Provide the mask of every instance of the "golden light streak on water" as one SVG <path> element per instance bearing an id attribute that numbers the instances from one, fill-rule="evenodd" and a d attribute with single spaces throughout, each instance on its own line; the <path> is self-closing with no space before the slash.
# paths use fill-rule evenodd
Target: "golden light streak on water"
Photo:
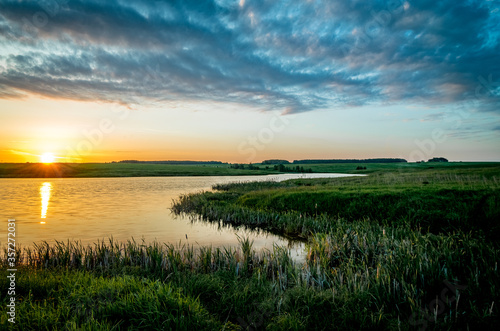
<path id="1" fill-rule="evenodd" d="M 53 185 L 49 182 L 45 182 L 41 185 L 40 189 L 41 201 L 41 218 L 44 219 L 46 218 L 51 194 L 52 186 Z M 41 224 L 46 224 L 42 220 Z"/>

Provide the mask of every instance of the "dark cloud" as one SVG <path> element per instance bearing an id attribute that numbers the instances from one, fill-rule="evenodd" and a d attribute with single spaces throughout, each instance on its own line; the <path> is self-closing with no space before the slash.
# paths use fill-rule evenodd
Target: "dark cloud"
<path id="1" fill-rule="evenodd" d="M 41 1 L 3 1 L 0 19 L 1 44 L 0 59 L 0 97 L 18 96 L 20 92 L 37 93 L 54 97 L 129 103 L 153 101 L 213 100 L 255 105 L 268 110 L 276 109 L 297 112 L 354 105 L 398 103 L 415 104 L 453 104 L 475 99 L 480 110 L 497 110 L 500 103 L 500 55 L 498 1 L 339 1 L 292 2 L 270 1 L 157 1 L 144 3 L 139 1 L 111 1 L 45 0 Z"/>

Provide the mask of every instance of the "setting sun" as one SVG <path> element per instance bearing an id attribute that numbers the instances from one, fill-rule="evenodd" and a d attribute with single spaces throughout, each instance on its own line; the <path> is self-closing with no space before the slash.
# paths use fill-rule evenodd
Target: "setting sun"
<path id="1" fill-rule="evenodd" d="M 40 156 L 41 163 L 53 163 L 55 160 L 55 156 L 51 153 L 45 153 Z"/>

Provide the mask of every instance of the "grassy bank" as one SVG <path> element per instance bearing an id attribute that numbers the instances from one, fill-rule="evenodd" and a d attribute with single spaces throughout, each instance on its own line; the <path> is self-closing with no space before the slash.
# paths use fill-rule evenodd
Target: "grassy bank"
<path id="1" fill-rule="evenodd" d="M 269 182 L 215 185 L 216 192 L 208 192 L 183 196 L 174 204 L 174 211 L 181 212 L 195 213 L 210 221 L 222 222 L 253 227 L 260 227 L 271 231 L 306 238 L 315 232 L 327 233 L 331 231 L 331 220 L 340 218 L 346 221 L 363 220 L 386 226 L 408 226 L 412 229 L 436 234 L 458 231 L 468 232 L 472 231 L 489 239 L 493 242 L 500 237 L 500 166 L 479 168 L 474 166 L 468 169 L 464 167 L 450 169 L 445 167 L 406 172 L 381 172 L 365 177 L 322 179 L 300 179 L 277 183 Z"/>
<path id="2" fill-rule="evenodd" d="M 131 241 L 126 243 L 108 242 L 85 246 L 75 243 L 40 244 L 30 250 L 19 251 L 16 291 L 18 319 L 14 329 L 152 329 L 262 330 L 391 329 L 396 330 L 495 329 L 500 326 L 498 299 L 500 295 L 498 223 L 500 207 L 498 166 L 462 166 L 423 168 L 409 171 L 376 172 L 363 177 L 215 185 L 216 191 L 188 195 L 178 198 L 173 208 L 176 213 L 188 213 L 207 221 L 256 227 L 307 239 L 307 255 L 304 263 L 295 263 L 286 248 L 276 247 L 272 250 L 256 252 L 249 241 L 242 238 L 238 249 L 162 244 L 145 245 Z M 8 288 L 8 278 L 1 274 L 0 287 Z M 1 314 L 0 323 L 6 326 L 8 315 Z M 7 269 L 5 251 L 2 261 L 2 272 Z M 1 306 L 5 308 L 9 297 L 3 296 Z"/>
<path id="3" fill-rule="evenodd" d="M 286 249 L 276 247 L 271 251 L 254 252 L 251 243 L 243 238 L 239 249 L 199 248 L 156 244 L 147 246 L 132 242 L 119 244 L 111 242 L 84 247 L 74 243 L 42 244 L 33 250 L 21 252 L 16 281 L 16 324 L 10 327 L 15 330 L 66 329 L 176 329 L 189 330 L 196 328 L 211 330 L 266 329 L 275 330 L 334 329 L 410 329 L 425 327 L 431 329 L 454 328 L 466 326 L 492 328 L 498 321 L 498 310 L 494 303 L 498 297 L 499 277 L 496 263 L 500 252 L 467 235 L 457 234 L 443 236 L 427 235 L 405 228 L 389 229 L 362 221 L 347 223 L 339 221 L 334 224 L 337 231 L 311 236 L 307 261 L 302 265 L 295 265 Z M 8 279 L 2 274 L 0 286 L 8 288 Z M 0 317 L 0 324 L 7 325 L 7 316 L 4 312 Z M 1 304 L 5 308 L 9 297 L 3 296 Z M 4 260 L 1 269 L 7 269 Z"/>
<path id="4" fill-rule="evenodd" d="M 173 207 L 176 212 L 193 213 L 208 221 L 263 228 L 275 232 L 306 238 L 309 243 L 308 257 L 304 269 L 311 278 L 309 292 L 325 287 L 333 290 L 322 299 L 312 296 L 295 302 L 302 315 L 293 312 L 301 321 L 317 319 L 319 329 L 340 325 L 345 328 L 376 328 L 407 329 L 427 327 L 432 329 L 476 327 L 480 325 L 499 325 L 498 310 L 495 306 L 499 293 L 498 262 L 500 230 L 500 170 L 498 165 L 446 165 L 429 168 L 428 165 L 387 172 L 377 171 L 366 177 L 306 180 L 302 179 L 278 183 L 250 183 L 215 185 L 216 191 L 181 196 Z M 358 325 L 352 324 L 352 310 L 364 312 L 354 317 L 364 322 Z M 445 297 L 454 285 L 462 288 L 453 297 Z M 338 291 L 344 294 L 342 305 L 335 301 Z M 329 310 L 342 311 L 342 315 L 333 317 Z M 462 304 L 468 307 L 467 311 L 459 311 Z M 391 316 L 386 310 L 399 312 Z"/>

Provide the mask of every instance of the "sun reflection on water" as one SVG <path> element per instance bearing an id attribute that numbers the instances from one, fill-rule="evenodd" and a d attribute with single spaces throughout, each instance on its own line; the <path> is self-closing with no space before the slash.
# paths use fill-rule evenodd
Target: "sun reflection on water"
<path id="1" fill-rule="evenodd" d="M 51 194 L 52 186 L 50 182 L 45 182 L 41 185 L 40 189 L 41 201 L 41 218 L 44 219 L 46 218 Z M 46 224 L 42 220 L 41 224 Z"/>

